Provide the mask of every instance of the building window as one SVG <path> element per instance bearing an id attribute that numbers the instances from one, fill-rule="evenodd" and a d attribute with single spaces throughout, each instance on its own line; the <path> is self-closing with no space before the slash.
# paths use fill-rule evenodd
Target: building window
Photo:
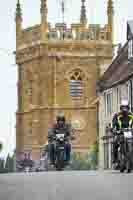
<path id="1" fill-rule="evenodd" d="M 117 94 L 117 101 L 116 99 L 117 103 L 116 101 L 117 105 L 117 111 L 119 111 L 119 107 L 121 102 L 122 95 L 121 94 L 121 88 L 119 87 L 117 87 L 117 92 L 116 90 Z"/>
<path id="2" fill-rule="evenodd" d="M 107 95 L 107 114 L 111 114 L 112 112 L 112 94 L 110 93 L 108 94 Z"/>
<path id="3" fill-rule="evenodd" d="M 105 112 L 105 116 L 107 114 L 107 110 L 106 103 L 106 93 L 104 93 L 104 106 L 105 110 L 104 108 Z"/>
<path id="4" fill-rule="evenodd" d="M 83 82 L 82 78 L 81 71 L 76 71 L 71 75 L 70 80 L 70 93 L 71 97 L 78 98 L 78 97 L 82 97 L 83 93 Z"/>
<path id="5" fill-rule="evenodd" d="M 127 95 L 130 107 L 131 107 L 131 102 L 132 96 L 131 98 L 132 93 L 131 90 L 131 86 L 130 81 L 127 86 L 128 87 L 128 91 Z"/>
<path id="6" fill-rule="evenodd" d="M 119 91 L 119 105 L 121 103 L 122 97 L 122 88 L 120 86 Z"/>
<path id="7" fill-rule="evenodd" d="M 106 116 L 111 115 L 113 110 L 112 105 L 112 93 L 107 93 L 104 95 L 105 107 L 105 114 Z"/>
<path id="8" fill-rule="evenodd" d="M 116 91 L 117 93 L 117 101 L 116 99 L 117 106 L 117 110 L 118 112 L 119 104 L 119 99 L 120 101 L 119 96 L 119 89 L 118 87 Z"/>
<path id="9" fill-rule="evenodd" d="M 129 59 L 133 58 L 133 39 L 131 39 L 130 41 L 129 39 L 128 48 L 128 59 Z"/>

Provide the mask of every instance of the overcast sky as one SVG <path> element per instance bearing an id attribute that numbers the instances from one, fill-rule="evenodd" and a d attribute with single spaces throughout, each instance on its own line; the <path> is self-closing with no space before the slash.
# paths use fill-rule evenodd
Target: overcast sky
<path id="1" fill-rule="evenodd" d="M 1 70 L 0 77 L 0 123 L 0 138 L 4 143 L 4 150 L 2 155 L 6 155 L 8 151 L 12 151 L 15 147 L 15 114 L 17 107 L 17 96 L 16 92 L 17 72 L 17 67 L 14 65 L 15 63 L 14 57 L 12 53 L 15 49 L 15 23 L 14 23 L 16 3 L 17 0 L 5 0 L 1 2 L 0 11 L 0 66 Z M 115 0 L 114 6 L 115 12 L 115 36 L 114 43 L 120 42 L 124 43 L 126 40 L 126 23 L 128 19 L 133 19 L 132 4 L 132 0 Z M 104 24 L 107 22 L 106 7 L 107 9 L 107 0 L 86 0 L 88 23 Z M 36 24 L 40 23 L 40 0 L 20 0 L 22 6 L 23 20 L 23 26 L 26 27 Z M 80 0 L 66 0 L 66 5 L 65 20 L 69 22 L 78 22 L 80 14 Z M 48 0 L 48 14 L 49 22 L 61 22 L 61 15 L 60 8 L 59 4 L 60 0 Z"/>

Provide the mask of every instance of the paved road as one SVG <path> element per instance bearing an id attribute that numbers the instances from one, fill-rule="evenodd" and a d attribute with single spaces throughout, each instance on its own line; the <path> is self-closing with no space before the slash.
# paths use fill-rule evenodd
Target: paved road
<path id="1" fill-rule="evenodd" d="M 69 172 L 44 172 L 28 174 L 29 175 L 21 174 L 15 174 L 3 175 L 5 174 L 0 175 L 0 200 L 59 200 L 133 200 L 133 174 L 120 174 L 117 172 L 86 172 L 76 171 L 72 172 L 68 171 Z"/>

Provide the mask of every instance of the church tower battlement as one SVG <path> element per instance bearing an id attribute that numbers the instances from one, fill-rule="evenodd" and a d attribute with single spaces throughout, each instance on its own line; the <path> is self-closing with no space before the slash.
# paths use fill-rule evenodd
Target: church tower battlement
<path id="1" fill-rule="evenodd" d="M 71 24 L 70 29 L 69 26 L 68 28 L 66 23 L 57 23 L 56 22 L 55 27 L 51 27 L 51 24 L 47 22 L 47 15 L 48 11 L 47 6 L 47 0 L 41 0 L 41 23 L 40 25 L 36 25 L 32 27 L 24 29 L 22 29 L 22 17 L 20 5 L 20 3 L 18 0 L 17 7 L 16 16 L 17 38 L 17 43 L 20 48 L 21 49 L 29 45 L 30 46 L 34 44 L 40 44 L 44 42 L 66 42 L 81 43 L 82 41 L 89 44 L 90 43 L 96 41 L 100 43 L 107 43 L 112 42 L 113 28 L 113 4 L 111 0 L 109 0 L 108 5 L 107 11 L 108 19 L 108 23 L 103 27 L 100 26 L 100 24 L 91 24 L 87 25 L 86 9 L 85 4 L 85 0 L 82 0 L 82 5 L 81 9 L 80 22 L 76 24 Z"/>

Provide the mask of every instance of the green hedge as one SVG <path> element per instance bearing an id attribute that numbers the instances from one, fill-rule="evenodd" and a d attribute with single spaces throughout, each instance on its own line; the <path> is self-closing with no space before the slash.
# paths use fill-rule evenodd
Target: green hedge
<path id="1" fill-rule="evenodd" d="M 86 154 L 78 153 L 74 152 L 73 154 L 72 152 L 71 158 L 70 169 L 73 170 L 96 170 L 98 165 L 98 144 L 97 142 L 95 143 L 91 146 Z"/>

